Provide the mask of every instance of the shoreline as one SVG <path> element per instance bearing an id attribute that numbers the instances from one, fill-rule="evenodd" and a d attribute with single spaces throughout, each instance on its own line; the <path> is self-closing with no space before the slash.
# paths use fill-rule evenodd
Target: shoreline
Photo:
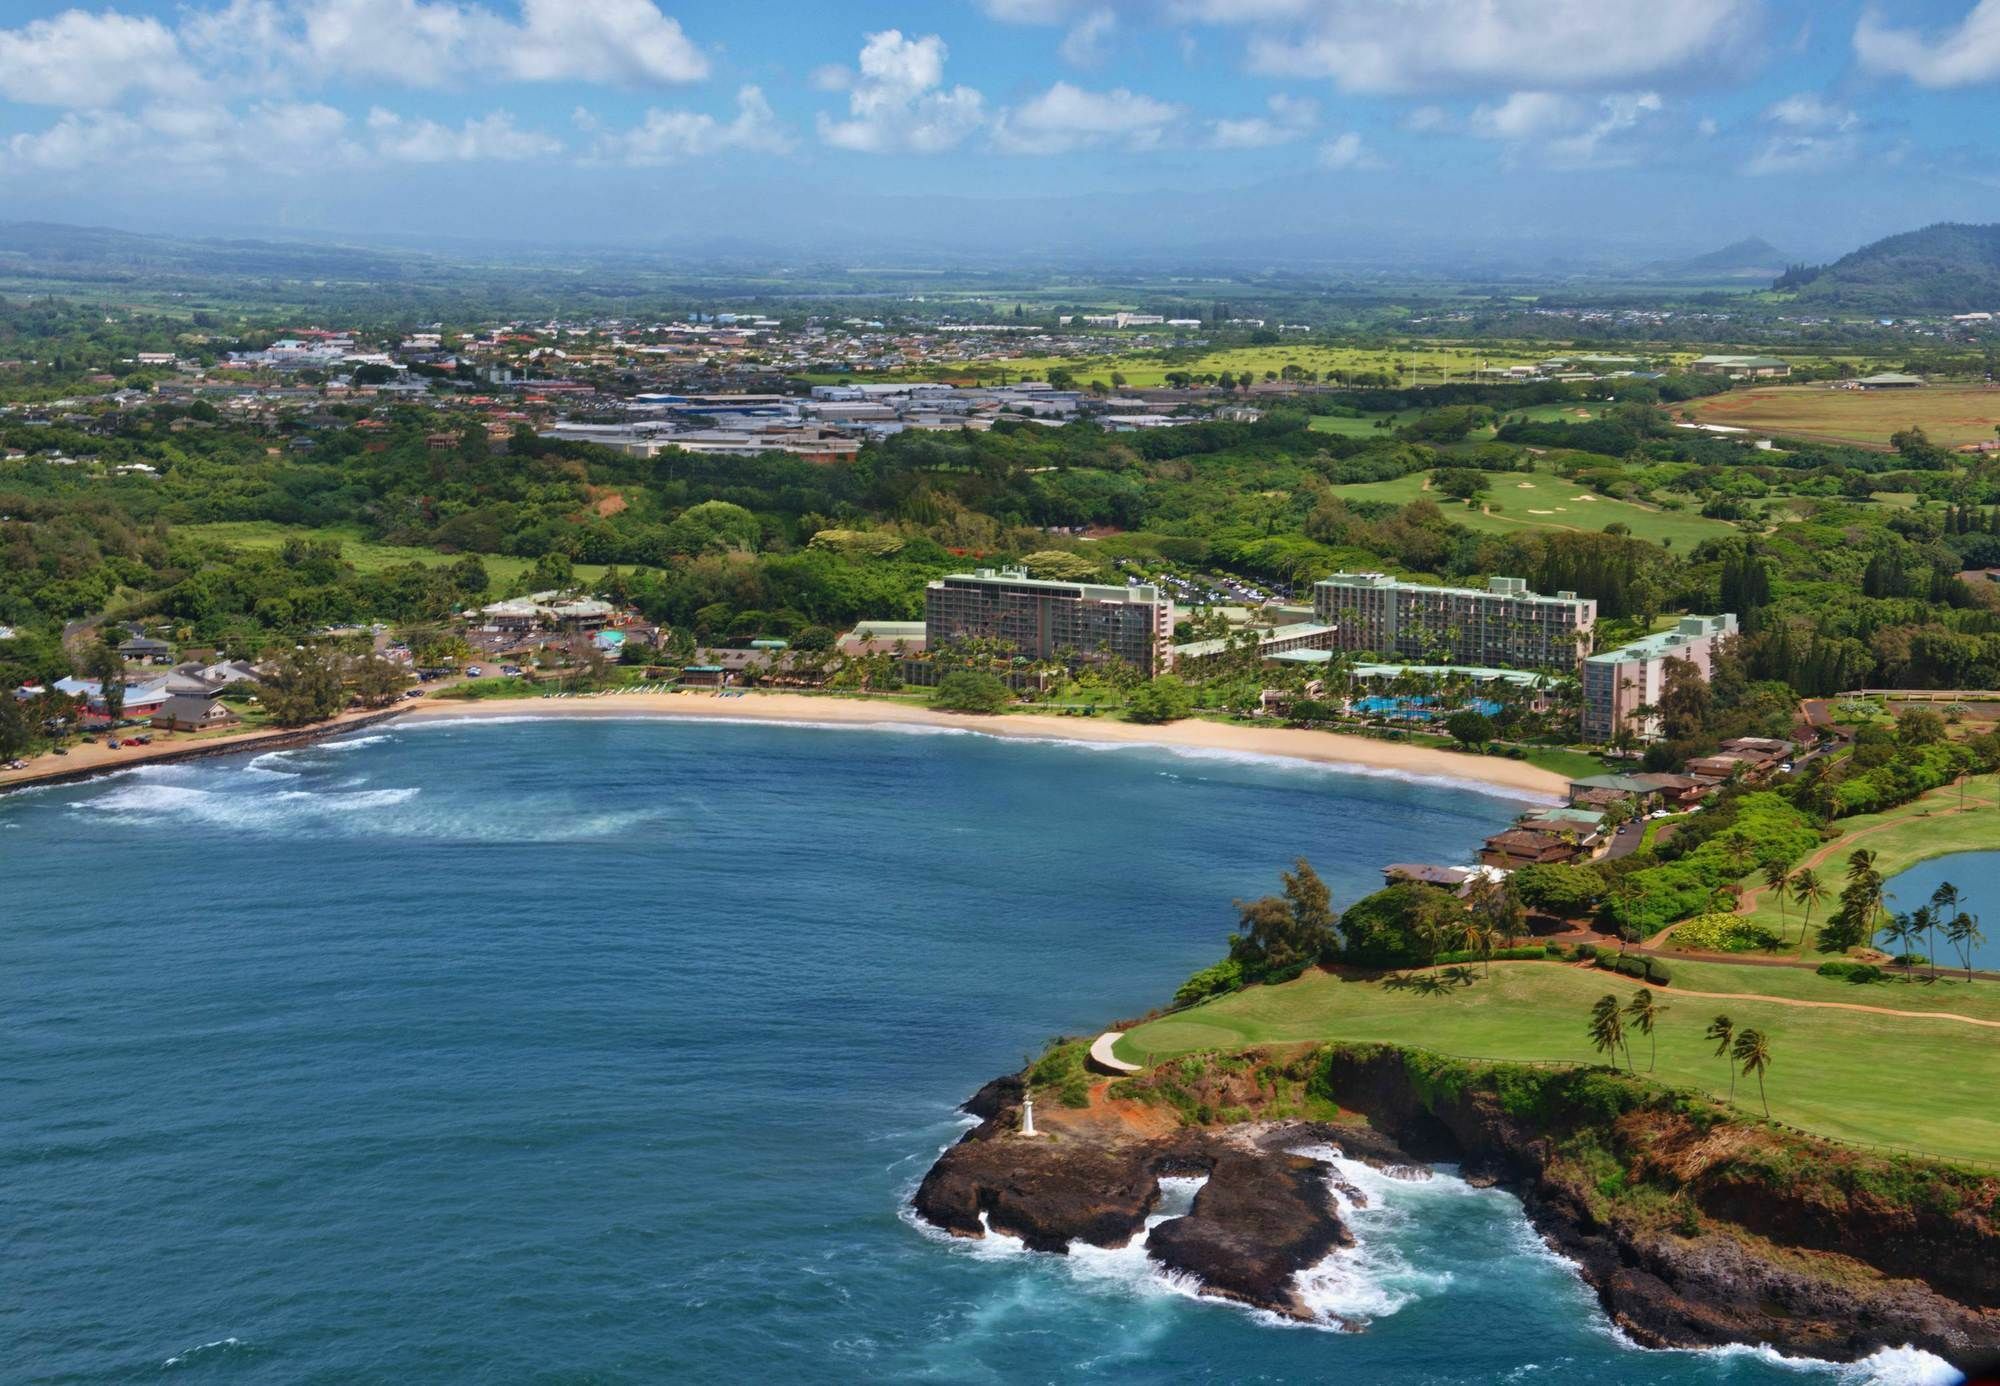
<path id="1" fill-rule="evenodd" d="M 103 741 L 74 748 L 65 757 L 44 753 L 21 770 L 0 770 L 0 796 L 10 792 L 75 783 L 149 765 L 288 748 L 400 718 L 411 709 L 405 706 L 349 711 L 323 722 L 292 728 L 267 728 L 206 736 L 153 732 L 156 741 L 146 747 L 127 743 L 114 751 Z"/>
<path id="2" fill-rule="evenodd" d="M 405 724 L 417 724 L 454 718 L 483 719 L 550 717 L 662 717 L 803 724 L 837 727 L 900 726 L 950 730 L 1002 738 L 1138 746 L 1257 755 L 1434 782 L 1455 782 L 1524 799 L 1563 799 L 1569 785 L 1564 776 L 1519 761 L 1471 755 L 1339 733 L 1277 727 L 1249 727 L 1192 719 L 1157 726 L 1031 713 L 985 716 L 948 713 L 925 707 L 810 694 L 749 692 L 725 698 L 704 694 L 672 693 L 650 694 L 618 693 L 569 699 L 534 698 L 479 701 L 427 700 L 399 711 Z"/>

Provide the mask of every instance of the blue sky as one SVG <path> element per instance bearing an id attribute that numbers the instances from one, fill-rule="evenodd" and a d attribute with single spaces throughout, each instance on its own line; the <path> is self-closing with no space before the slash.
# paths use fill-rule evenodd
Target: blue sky
<path id="1" fill-rule="evenodd" d="M 1706 249 L 1751 233 L 1814 257 L 1932 219 L 2000 219 L 2000 0 L 1803 4 L 1788 0 L 903 0 L 110 0 L 86 9 L 36 0 L 0 3 L 0 214 L 182 230 L 269 229 L 552 241 L 860 250 L 958 246 L 967 251 L 1115 255 L 1122 249 L 1373 258 L 1478 247 L 1504 257 Z"/>

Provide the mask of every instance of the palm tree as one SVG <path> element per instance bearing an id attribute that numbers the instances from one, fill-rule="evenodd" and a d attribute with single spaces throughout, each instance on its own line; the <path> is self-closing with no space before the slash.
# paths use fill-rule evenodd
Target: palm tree
<path id="1" fill-rule="evenodd" d="M 1879 914 L 1886 913 L 1884 883 L 1876 867 L 1877 852 L 1863 848 L 1850 853 L 1847 860 L 1847 875 L 1851 887 L 1858 886 L 1861 891 L 1863 942 L 1872 948 L 1878 928 L 1875 922 Z"/>
<path id="2" fill-rule="evenodd" d="M 1895 960 L 1909 972 L 1912 941 L 1921 934 L 1921 928 L 1910 914 L 1894 914 L 1880 931 L 1883 940 L 1894 950 Z"/>
<path id="3" fill-rule="evenodd" d="M 1781 932 L 1788 932 L 1788 921 L 1786 917 L 1787 889 L 1791 880 L 1791 874 L 1787 864 L 1775 859 L 1766 863 L 1762 871 L 1762 878 L 1768 891 L 1776 895 L 1781 910 Z"/>
<path id="4" fill-rule="evenodd" d="M 1617 996 L 1613 994 L 1605 994 L 1592 1008 L 1589 1032 L 1594 1048 L 1601 1053 L 1609 1052 L 1612 1056 L 1614 1069 L 1617 1065 L 1617 1053 L 1620 1047 L 1625 1045 L 1625 1031 Z"/>
<path id="5" fill-rule="evenodd" d="M 1799 868 L 1791 877 L 1790 886 L 1793 899 L 1804 906 L 1804 919 L 1800 943 L 1802 947 L 1810 925 L 1810 919 L 1813 908 L 1826 897 L 1827 891 L 1817 872 L 1809 866 Z"/>
<path id="6" fill-rule="evenodd" d="M 1715 1056 L 1728 1058 L 1735 1035 L 1735 1028 L 1732 1019 L 1724 1014 L 1719 1014 L 1712 1020 L 1705 1033 L 1705 1037 L 1716 1042 Z M 1733 1091 L 1737 1068 L 1732 1060 L 1729 1066 L 1730 1075 L 1729 1100 L 1733 1105 Z"/>
<path id="7" fill-rule="evenodd" d="M 1657 1056 L 1657 1042 L 1655 1027 L 1658 1018 L 1668 1007 L 1657 1004 L 1650 989 L 1641 986 L 1634 994 L 1625 1007 L 1624 1013 L 1638 1031 L 1648 1037 L 1650 1042 L 1649 1073 L 1655 1070 Z"/>
<path id="8" fill-rule="evenodd" d="M 1950 939 L 1949 927 L 1952 916 L 1957 912 L 1962 898 L 1957 887 L 1949 882 L 1941 882 L 1930 898 L 1930 911 L 1927 917 L 1927 925 L 1933 928 L 1940 925 L 1946 927 L 1948 943 Z M 1936 956 L 1933 938 L 1927 937 L 1927 952 L 1931 958 L 1931 981 L 1936 980 Z"/>
<path id="9" fill-rule="evenodd" d="M 1978 944 L 1986 940 L 1980 929 L 1977 917 L 1960 910 L 1946 926 L 1947 938 L 1958 950 L 1965 968 L 1968 984 L 1973 980 L 1971 954 Z"/>
<path id="10" fill-rule="evenodd" d="M 1770 1046 L 1764 1033 L 1755 1029 L 1745 1029 L 1736 1036 L 1731 1052 L 1734 1060 L 1746 1073 L 1755 1073 L 1758 1079 L 1760 1096 L 1767 1118 L 1770 1114 L 1764 1083 L 1764 1075 L 1771 1062 Z"/>

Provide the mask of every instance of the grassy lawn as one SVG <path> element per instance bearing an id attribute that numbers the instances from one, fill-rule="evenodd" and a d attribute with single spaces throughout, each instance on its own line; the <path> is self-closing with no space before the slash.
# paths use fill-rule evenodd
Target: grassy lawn
<path id="1" fill-rule="evenodd" d="M 1361 418 L 1315 415 L 1309 421 L 1310 430 L 1346 437 L 1379 438 L 1391 438 L 1390 431 L 1377 428 L 1377 423 L 1384 415 L 1369 415 Z"/>
<path id="2" fill-rule="evenodd" d="M 1851 851 L 1862 848 L 1877 852 L 1877 869 L 1889 879 L 1919 862 L 1957 852 L 1991 850 L 2000 845 L 2000 776 L 1977 776 L 1967 782 L 1964 799 L 1968 812 L 1944 812 L 1958 808 L 1961 793 L 1954 786 L 1936 790 L 1909 804 L 1885 812 L 1838 820 L 1841 836 L 1808 856 L 1829 897 L 1815 908 L 1812 933 L 1816 936 L 1819 923 L 1837 906 L 1837 896 L 1845 878 L 1845 861 Z M 1756 905 L 1746 915 L 1786 938 L 1797 939 L 1802 921 L 1800 907 L 1787 903 L 1782 911 L 1758 877 L 1746 877 L 1740 884 L 1745 891 L 1758 890 Z M 1808 937 L 1802 950 L 1810 956 L 1814 942 Z"/>
<path id="3" fill-rule="evenodd" d="M 1718 1011 L 1768 1034 L 1774 1054 L 1768 1085 L 1772 1116 L 1799 1127 L 1856 1142 L 1922 1149 L 1942 1156 L 2000 1159 L 2000 1108 L 1991 1099 L 2000 1078 L 2000 1033 L 1953 1022 L 1675 995 L 1670 987 L 1656 993 L 1670 1009 L 1659 1025 L 1657 1075 L 1663 1081 L 1727 1096 L 1730 1073 L 1702 1032 Z M 1629 996 L 1632 985 L 1600 972 L 1554 963 L 1511 963 L 1464 987 L 1433 994 L 1315 973 L 1279 987 L 1257 987 L 1135 1028 L 1118 1043 L 1118 1054 L 1135 1063 L 1200 1049 L 1237 1049 L 1256 1044 L 1345 1040 L 1403 1043 L 1473 1058 L 1598 1062 L 1585 1035 L 1588 1008 L 1607 991 Z M 1905 985 L 1858 987 L 1783 970 L 1675 964 L 1677 987 L 1729 992 L 1824 986 L 1810 998 L 1921 1010 L 1917 993 L 1951 996 L 1969 1013 L 1963 986 L 1948 991 Z M 1633 1048 L 1641 1072 L 1648 1068 L 1648 1045 L 1640 1038 Z"/>
<path id="4" fill-rule="evenodd" d="M 449 564 L 466 555 L 441 553 L 427 548 L 383 544 L 366 539 L 358 530 L 336 527 L 315 528 L 260 521 L 245 521 L 183 525 L 175 527 L 177 534 L 252 549 L 275 549 L 291 538 L 339 541 L 343 557 L 363 573 L 379 572 L 388 567 L 415 562 L 431 565 Z M 506 586 L 533 567 L 533 560 L 511 555 L 479 554 L 494 583 Z M 578 577 L 589 582 L 601 577 L 606 569 L 601 565 L 575 564 Z"/>
<path id="5" fill-rule="evenodd" d="M 1918 389 L 1877 391 L 1837 390 L 1822 386 L 1787 386 L 1735 390 L 1682 405 L 1700 421 L 1826 440 L 1886 447 L 1892 433 L 1915 424 L 1922 427 L 1934 443 L 1948 447 L 1993 439 L 1995 426 L 2000 424 L 2000 390 L 1977 384 L 1937 384 Z"/>
<path id="6" fill-rule="evenodd" d="M 1690 512 L 1672 512 L 1596 495 L 1549 473 L 1493 475 L 1493 489 L 1484 500 L 1488 509 L 1472 510 L 1458 502 L 1438 497 L 1448 519 L 1476 530 L 1492 533 L 1559 530 L 1599 532 L 1612 523 L 1625 523 L 1636 537 L 1687 551 L 1705 540 L 1736 533 L 1732 524 Z M 1392 480 L 1335 486 L 1333 492 L 1347 500 L 1406 504 L 1425 495 L 1426 473 L 1416 473 Z"/>

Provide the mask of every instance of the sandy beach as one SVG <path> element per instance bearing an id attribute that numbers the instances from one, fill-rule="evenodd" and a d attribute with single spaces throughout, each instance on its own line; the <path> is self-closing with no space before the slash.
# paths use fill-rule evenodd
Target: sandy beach
<path id="1" fill-rule="evenodd" d="M 905 725 L 950 728 L 1001 737 L 1152 745 L 1267 755 L 1429 779 L 1478 783 L 1533 798 L 1562 798 L 1568 789 L 1565 776 L 1517 761 L 1466 754 L 1337 733 L 1276 727 L 1250 727 L 1193 719 L 1150 727 L 1102 719 L 1030 714 L 979 716 L 947 713 L 911 704 L 799 693 L 753 692 L 722 698 L 707 692 L 650 694 L 620 693 L 565 699 L 532 698 L 474 702 L 428 699 L 403 713 L 406 721 L 464 718 L 664 716 L 850 725 Z"/>

